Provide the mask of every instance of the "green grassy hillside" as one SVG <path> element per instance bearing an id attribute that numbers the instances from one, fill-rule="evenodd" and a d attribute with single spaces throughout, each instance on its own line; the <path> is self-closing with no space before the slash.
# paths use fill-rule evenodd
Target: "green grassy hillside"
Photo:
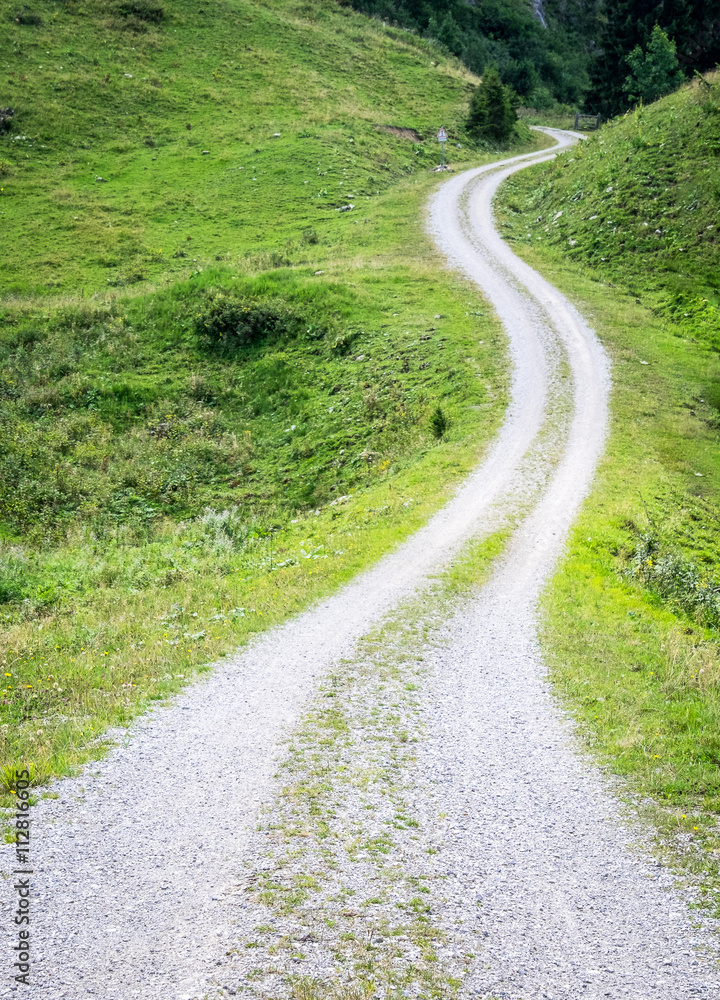
<path id="1" fill-rule="evenodd" d="M 658 311 L 690 335 L 705 338 L 716 350 L 720 347 L 720 80 L 717 74 L 699 80 L 653 105 L 637 108 L 605 126 L 572 152 L 557 159 L 550 168 L 519 177 L 513 182 L 522 219 L 507 219 L 507 231 L 516 242 L 561 247 L 567 259 L 592 266 L 599 273 L 633 290 L 639 299 L 647 292 L 658 292 Z"/>
<path id="2" fill-rule="evenodd" d="M 446 271 L 423 231 L 422 207 L 437 181 L 435 130 L 444 123 L 452 139 L 451 162 L 482 162 L 460 132 L 473 79 L 459 64 L 415 36 L 380 25 L 332 2 L 237 1 L 37 2 L 23 8 L 2 2 L 2 106 L 15 108 L 10 130 L 0 133 L 1 318 L 0 615 L 3 623 L 0 751 L 4 764 L 31 760 L 38 780 L 96 752 L 99 733 L 185 682 L 193 670 L 337 586 L 421 524 L 473 464 L 499 424 L 505 400 L 504 339 L 474 290 Z"/>
<path id="3" fill-rule="evenodd" d="M 260 4 L 236 0 L 178 0 L 166 4 L 38 0 L 30 7 L 41 23 L 16 23 L 17 4 L 0 3 L 3 32 L 3 104 L 16 108 L 12 131 L 2 142 L 3 292 L 24 295 L 118 287 L 148 279 L 187 275 L 188 266 L 261 254 L 302 258 L 304 242 L 317 236 L 324 249 L 341 246 L 350 228 L 363 223 L 369 205 L 391 182 L 437 160 L 434 145 L 400 140 L 375 125 L 404 125 L 428 136 L 444 122 L 455 136 L 465 110 L 471 77 L 420 40 L 341 9 L 331 0 L 314 3 L 272 0 Z M 333 210 L 350 201 L 359 203 L 349 218 Z"/>
<path id="4" fill-rule="evenodd" d="M 659 804 L 653 813 L 675 858 L 681 858 L 716 909 L 720 900 L 718 817 L 720 806 L 720 272 L 718 157 L 720 150 L 720 83 L 712 77 L 615 121 L 550 166 L 529 169 L 504 186 L 500 210 L 505 230 L 518 252 L 579 303 L 610 352 L 613 368 L 612 424 L 608 445 L 593 492 L 574 531 L 564 566 L 546 594 L 546 649 L 557 685 L 575 711 L 593 745 L 613 769 L 631 778 L 643 801 Z"/>

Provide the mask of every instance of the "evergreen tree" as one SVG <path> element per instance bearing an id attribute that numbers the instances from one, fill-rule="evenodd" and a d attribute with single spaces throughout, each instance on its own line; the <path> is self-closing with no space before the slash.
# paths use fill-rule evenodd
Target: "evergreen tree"
<path id="1" fill-rule="evenodd" d="M 458 25 L 449 11 L 443 19 L 435 36 L 438 41 L 446 46 L 454 54 L 459 55 L 462 51 L 464 43 L 463 35 Z"/>
<path id="2" fill-rule="evenodd" d="M 639 46 L 647 52 L 655 25 L 659 25 L 669 38 L 674 39 L 679 67 L 686 75 L 713 68 L 720 59 L 720 6 L 716 0 L 606 0 L 599 16 L 599 33 L 597 51 L 591 70 L 591 86 L 586 106 L 607 116 L 616 114 L 629 107 L 630 99 L 624 87 L 627 74 L 627 57 Z"/>
<path id="3" fill-rule="evenodd" d="M 678 68 L 675 42 L 669 38 L 659 26 L 655 25 L 646 52 L 638 46 L 627 56 L 626 61 L 632 73 L 627 77 L 623 88 L 632 100 L 650 103 L 680 86 L 684 79 Z"/>
<path id="4" fill-rule="evenodd" d="M 484 72 L 481 83 L 475 90 L 472 96 L 467 124 L 468 131 L 473 138 L 501 145 L 506 144 L 512 134 L 517 117 L 516 111 L 517 99 L 512 90 L 503 84 L 495 67 L 489 67 Z"/>
<path id="5" fill-rule="evenodd" d="M 511 87 L 520 96 L 528 98 L 540 84 L 540 77 L 532 61 L 528 59 L 518 61 L 513 59 L 508 61 L 504 68 L 503 77 L 504 82 Z"/>

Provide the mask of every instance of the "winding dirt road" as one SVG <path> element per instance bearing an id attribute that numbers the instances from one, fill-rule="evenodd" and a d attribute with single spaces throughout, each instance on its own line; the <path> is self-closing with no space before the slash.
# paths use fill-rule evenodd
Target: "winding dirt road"
<path id="1" fill-rule="evenodd" d="M 561 294 L 512 254 L 493 229 L 491 204 L 495 189 L 509 173 L 555 154 L 545 151 L 466 172 L 443 184 L 432 202 L 428 226 L 449 261 L 479 285 L 506 327 L 513 366 L 512 400 L 503 427 L 482 464 L 453 499 L 424 529 L 328 601 L 264 637 L 176 699 L 139 720 L 123 745 L 78 778 L 57 784 L 60 799 L 42 801 L 34 810 L 33 986 L 17 988 L 34 999 L 170 1000 L 202 996 L 218 986 L 215 974 L 244 919 L 234 886 L 251 850 L 259 808 L 279 793 L 275 775 L 286 735 L 295 727 L 323 677 L 402 601 L 419 592 L 467 541 L 519 522 L 502 563 L 473 609 L 464 608 L 427 684 L 428 739 L 417 764 L 436 788 L 431 798 L 418 797 L 418 810 L 432 813 L 440 800 L 458 828 L 446 832 L 452 864 L 462 876 L 462 898 L 474 899 L 490 878 L 501 906 L 487 909 L 490 931 L 462 990 L 478 996 L 539 997 L 714 997 L 711 970 L 698 969 L 694 934 L 681 902 L 656 883 L 646 885 L 649 863 L 632 857 L 619 830 L 616 806 L 572 750 L 572 736 L 548 700 L 534 638 L 534 605 L 592 480 L 606 434 L 609 367 L 605 354 L 584 320 Z M 511 852 L 502 823 L 494 836 L 462 818 L 512 813 L 519 838 Z M 516 868 L 511 893 L 497 871 L 512 854 Z M 12 893 L 3 891 L 3 930 L 10 928 Z M 0 993 L 15 994 L 6 958 Z M 571 824 L 544 822 L 559 807 L 571 818 Z M 577 141 L 575 135 L 547 130 L 562 147 Z M 233 990 L 247 986 L 247 973 L 236 967 Z M 3 871 L 12 871 L 11 853 L 4 846 Z M 603 914 L 583 922 L 582 912 Z"/>

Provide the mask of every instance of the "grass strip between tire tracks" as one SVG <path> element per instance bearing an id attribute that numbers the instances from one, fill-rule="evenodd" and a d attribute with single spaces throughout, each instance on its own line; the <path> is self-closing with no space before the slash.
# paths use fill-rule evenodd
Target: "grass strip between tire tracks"
<path id="1" fill-rule="evenodd" d="M 414 763 L 418 742 L 423 740 L 422 689 L 427 677 L 428 644 L 446 641 L 435 634 L 462 596 L 466 597 L 489 576 L 494 562 L 503 551 L 509 532 L 504 530 L 466 547 L 453 565 L 359 642 L 356 653 L 330 673 L 289 739 L 288 752 L 279 772 L 281 790 L 264 808 L 241 888 L 255 924 L 227 953 L 228 965 L 221 975 L 226 983 L 241 983 L 247 996 L 298 1000 L 361 1000 L 381 992 L 388 997 L 453 997 L 475 954 L 475 948 L 439 920 L 446 871 L 432 859 L 442 843 L 442 816 L 433 830 L 424 829 L 415 807 Z M 303 963 L 317 954 L 332 964 L 320 976 L 302 973 Z"/>

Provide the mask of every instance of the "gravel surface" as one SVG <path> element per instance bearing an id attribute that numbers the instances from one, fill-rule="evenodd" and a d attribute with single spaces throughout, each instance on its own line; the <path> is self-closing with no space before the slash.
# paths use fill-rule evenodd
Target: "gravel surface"
<path id="1" fill-rule="evenodd" d="M 614 815 L 616 807 L 572 749 L 542 686 L 542 669 L 534 650 L 533 604 L 592 477 L 606 425 L 607 363 L 591 331 L 563 297 L 514 257 L 494 233 L 490 220 L 491 195 L 502 176 L 547 152 L 463 174 L 443 186 L 433 203 L 430 223 L 451 261 L 481 285 L 506 325 L 514 367 L 512 403 L 502 430 L 478 471 L 428 526 L 333 598 L 264 637 L 166 707 L 157 708 L 138 721 L 107 759 L 56 785 L 58 800 L 43 800 L 33 811 L 33 986 L 19 988 L 27 996 L 57 1000 L 195 997 L 224 984 L 229 992 L 250 989 L 252 969 L 227 985 L 217 980 L 260 907 L 270 920 L 303 921 L 271 885 L 266 900 L 245 901 L 247 880 L 284 864 L 282 852 L 268 855 L 256 829 L 259 816 L 281 814 L 286 775 L 275 778 L 290 732 L 303 733 L 317 716 L 316 691 L 354 653 L 361 638 L 451 559 L 467 539 L 495 530 L 540 498 L 513 537 L 502 571 L 455 625 L 457 640 L 438 661 L 436 675 L 423 671 L 399 687 L 424 692 L 402 711 L 424 713 L 413 754 L 397 748 L 397 793 L 420 825 L 405 827 L 407 843 L 373 877 L 399 886 L 397 901 L 417 916 L 407 925 L 408 963 L 421 969 L 407 978 L 409 996 L 430 988 L 435 959 L 421 956 L 436 948 L 440 983 L 451 973 L 482 996 L 509 996 L 674 996 L 692 995 L 696 946 L 682 902 L 659 887 L 656 869 L 632 858 Z M 361 706 L 381 712 L 383 679 L 369 669 L 367 690 L 345 685 L 347 734 L 375 763 L 363 780 L 366 791 L 377 785 L 377 750 L 367 722 L 350 725 Z M 462 956 L 450 933 L 475 896 L 492 888 L 488 928 Z M 429 890 L 434 903 L 426 913 L 407 893 L 421 876 L 442 887 Z M 338 815 L 338 836 L 358 822 L 361 808 L 351 795 Z M 461 885 L 446 906 L 448 876 L 432 860 L 446 853 Z M 661 981 L 674 984 L 663 994 L 639 968 L 659 960 Z M 3 890 L 3 932 L 9 932 L 14 893 Z M 286 995 L 290 974 L 281 968 L 269 995 Z M 527 881 L 509 878 L 509 858 L 529 873 Z M 355 877 L 355 891 L 369 891 L 370 867 Z M 288 780 L 303 803 L 302 766 Z M 661 940 L 669 931 L 674 941 L 667 967 Z M 3 872 L 12 871 L 12 854 L 3 846 Z M 318 937 L 318 967 L 330 969 Z M 437 826 L 439 797 L 449 821 Z M 0 988 L 15 996 L 8 971 Z M 363 662 L 382 662 L 363 647 Z M 618 972 L 591 972 L 602 962 Z M 557 132 L 561 145 L 574 138 Z"/>
<path id="2" fill-rule="evenodd" d="M 631 845 L 643 834 L 623 821 L 623 810 L 593 767 L 577 753 L 571 727 L 554 706 L 545 682 L 531 614 L 519 604 L 510 564 L 473 604 L 451 622 L 447 647 L 438 655 L 426 703 L 429 722 L 419 773 L 440 782 L 427 814 L 445 813 L 442 857 L 446 868 L 463 888 L 467 926 L 482 952 L 462 984 L 461 997 L 506 998 L 622 998 L 664 1000 L 720 997 L 716 946 L 707 931 L 695 926 L 669 872 Z M 478 907 L 473 925 L 470 902 Z"/>
<path id="3" fill-rule="evenodd" d="M 249 846 L 235 914 L 237 936 L 217 972 L 213 997 L 233 993 L 257 1000 L 337 1000 L 365 996 L 384 998 L 446 996 L 474 997 L 518 1000 L 596 998 L 679 1000 L 720 996 L 716 941 L 708 920 L 690 920 L 687 903 L 694 901 L 642 847 L 648 832 L 632 820 L 592 764 L 578 754 L 571 724 L 552 701 L 535 641 L 533 617 L 519 608 L 509 560 L 484 590 L 457 606 L 451 595 L 428 591 L 328 676 L 294 734 L 277 789 Z"/>

